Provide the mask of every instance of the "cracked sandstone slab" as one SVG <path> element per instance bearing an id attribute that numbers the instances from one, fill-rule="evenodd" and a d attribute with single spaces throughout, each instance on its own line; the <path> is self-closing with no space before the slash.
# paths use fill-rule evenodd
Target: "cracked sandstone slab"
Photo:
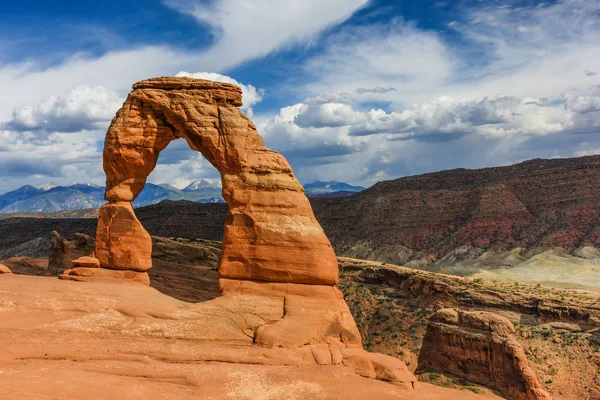
<path id="1" fill-rule="evenodd" d="M 423 398 L 453 400 L 482 398 L 471 393 L 415 384 L 414 378 L 398 360 L 339 343 L 324 343 L 293 347 L 266 347 L 255 344 L 243 331 L 254 332 L 261 326 L 283 319 L 283 297 L 254 294 L 228 294 L 211 301 L 195 304 L 175 300 L 149 287 L 64 281 L 49 278 L 6 275 L 0 277 L 0 304 L 14 303 L 18 306 L 1 314 L 0 322 L 0 361 L 3 372 L 0 376 L 0 397 L 12 398 L 16 395 L 22 398 L 106 398 L 108 389 L 113 397 L 121 399 L 124 387 L 135 386 L 137 390 L 128 392 L 129 399 L 230 399 L 228 387 L 238 387 L 234 376 L 249 374 L 268 383 L 266 387 L 283 389 L 279 398 L 290 398 L 285 390 L 293 383 L 306 382 L 319 388 L 308 398 L 323 399 L 339 398 L 358 399 L 404 399 Z M 159 382 L 163 390 L 150 391 L 152 382 Z M 333 296 L 323 294 L 318 300 L 329 301 Z M 304 289 L 294 287 L 287 292 L 298 293 Z M 46 378 L 52 369 L 52 385 Z"/>

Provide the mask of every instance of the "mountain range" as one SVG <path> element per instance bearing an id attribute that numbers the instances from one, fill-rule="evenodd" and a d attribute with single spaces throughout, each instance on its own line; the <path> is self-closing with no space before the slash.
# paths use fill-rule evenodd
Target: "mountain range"
<path id="1" fill-rule="evenodd" d="M 310 198 L 331 198 L 348 197 L 356 194 L 366 189 L 364 188 L 366 187 L 350 185 L 346 183 L 337 181 L 317 181 L 304 185 L 306 195 Z"/>
<path id="2" fill-rule="evenodd" d="M 105 203 L 104 196 L 105 188 L 91 183 L 79 183 L 63 186 L 48 183 L 38 187 L 27 185 L 10 192 L 0 195 L 0 213 L 73 210 L 89 208 L 97 208 Z M 164 200 L 189 200 L 202 203 L 220 203 L 224 201 L 221 196 L 222 188 L 220 181 L 210 181 L 201 179 L 192 182 L 183 189 L 179 189 L 169 184 L 158 184 L 147 183 L 143 190 L 133 204 L 137 207 L 154 204 Z M 311 197 L 339 197 L 351 195 L 364 189 L 363 187 L 350 185 L 342 182 L 317 182 L 306 184 L 306 192 Z"/>

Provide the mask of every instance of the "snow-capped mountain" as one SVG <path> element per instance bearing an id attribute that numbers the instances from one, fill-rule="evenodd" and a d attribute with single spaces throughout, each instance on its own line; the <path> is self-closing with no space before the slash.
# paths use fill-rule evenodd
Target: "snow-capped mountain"
<path id="1" fill-rule="evenodd" d="M 38 188 L 28 185 L 7 193 L 0 195 L 0 213 L 46 211 L 57 211 L 90 208 L 97 208 L 106 202 L 103 197 L 105 188 L 90 182 L 57 185 L 52 183 L 43 184 Z M 221 181 L 196 180 L 182 191 L 170 184 L 158 184 L 147 183 L 140 194 L 133 203 L 136 207 L 154 204 L 164 200 L 190 200 L 200 202 L 221 202 Z"/>
<path id="2" fill-rule="evenodd" d="M 357 193 L 363 191 L 365 188 L 361 186 L 354 186 L 343 182 L 335 181 L 324 182 L 322 181 L 317 181 L 305 184 L 304 187 L 307 194 L 315 195 L 320 194 L 325 194 L 337 192 L 350 192 Z"/>
<path id="3" fill-rule="evenodd" d="M 22 187 L 10 192 L 5 193 L 0 196 L 0 211 L 11 204 L 19 201 L 26 200 L 41 194 L 45 191 L 29 185 L 26 185 Z"/>
<path id="4" fill-rule="evenodd" d="M 209 189 L 212 190 L 218 189 L 218 190 L 222 189 L 222 185 L 220 180 L 212 181 L 202 179 L 196 180 L 191 183 L 182 190 L 184 192 L 194 191 L 201 190 L 205 190 Z"/>
<path id="5" fill-rule="evenodd" d="M 165 183 L 159 184 L 157 185 L 169 191 L 176 192 L 181 192 L 181 190 L 170 184 Z"/>
<path id="6" fill-rule="evenodd" d="M 41 190 L 46 191 L 55 187 L 59 186 L 59 185 L 53 182 L 49 182 L 38 186 L 36 186 L 36 188 Z"/>
<path id="7" fill-rule="evenodd" d="M 104 187 L 88 182 L 65 185 L 58 185 L 51 183 L 44 184 L 37 188 L 27 185 L 13 191 L 0 195 L 0 213 L 44 211 L 57 211 L 99 207 L 106 202 L 104 198 Z M 221 195 L 222 189 L 221 180 L 211 180 L 201 179 L 193 182 L 185 188 L 181 190 L 170 184 L 158 184 L 147 183 L 140 194 L 133 203 L 136 207 L 154 204 L 164 200 L 189 200 L 199 202 L 223 202 Z M 308 197 L 334 197 L 350 195 L 363 190 L 363 187 L 350 185 L 342 182 L 322 182 L 318 181 L 304 185 Z"/>
<path id="8" fill-rule="evenodd" d="M 85 186 L 96 189 L 103 189 L 103 187 L 90 182 L 86 182 L 82 183 L 72 183 L 66 186 L 69 187 L 81 187 Z M 53 186 L 57 186 L 59 185 L 55 185 Z"/>

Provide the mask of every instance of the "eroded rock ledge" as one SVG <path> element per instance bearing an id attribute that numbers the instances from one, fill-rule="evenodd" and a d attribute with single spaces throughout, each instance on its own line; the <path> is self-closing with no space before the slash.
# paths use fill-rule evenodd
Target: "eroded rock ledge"
<path id="1" fill-rule="evenodd" d="M 437 311 L 430 319 L 419 356 L 419 371 L 430 370 L 449 373 L 497 390 L 507 397 L 518 400 L 551 400 L 550 396 L 543 390 L 534 373 L 528 366 L 528 362 L 522 347 L 512 336 L 516 331 L 508 319 L 493 313 L 480 311 L 465 311 L 450 308 Z"/>

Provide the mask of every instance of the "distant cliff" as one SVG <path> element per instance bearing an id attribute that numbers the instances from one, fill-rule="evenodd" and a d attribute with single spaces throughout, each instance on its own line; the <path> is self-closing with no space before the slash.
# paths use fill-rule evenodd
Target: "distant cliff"
<path id="1" fill-rule="evenodd" d="M 402 263 L 412 260 L 435 260 L 460 247 L 475 248 L 479 250 L 503 250 L 518 247 L 561 247 L 570 251 L 585 245 L 600 246 L 600 155 L 577 158 L 544 160 L 537 159 L 510 166 L 473 170 L 457 169 L 380 182 L 353 197 L 330 199 L 316 199 L 312 202 L 316 215 L 339 254 Z"/>

